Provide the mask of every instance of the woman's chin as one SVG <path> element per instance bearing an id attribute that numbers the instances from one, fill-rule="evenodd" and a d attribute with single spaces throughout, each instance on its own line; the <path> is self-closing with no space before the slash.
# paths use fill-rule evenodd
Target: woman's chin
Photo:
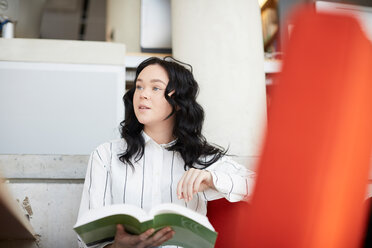
<path id="1" fill-rule="evenodd" d="M 144 119 L 137 119 L 139 122 L 140 123 L 144 125 L 150 125 L 151 123 L 151 121 Z"/>
<path id="2" fill-rule="evenodd" d="M 139 120 L 139 123 L 143 125 L 146 125 L 147 123 L 148 122 L 144 121 Z"/>

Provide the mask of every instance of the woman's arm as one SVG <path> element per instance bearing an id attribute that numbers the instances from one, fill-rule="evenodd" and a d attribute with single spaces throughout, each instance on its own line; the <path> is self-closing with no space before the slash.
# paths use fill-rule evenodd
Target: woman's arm
<path id="1" fill-rule="evenodd" d="M 252 193 L 255 180 L 255 173 L 249 170 L 243 166 L 237 163 L 225 155 L 224 157 L 219 160 L 215 163 L 204 170 L 194 169 L 188 169 L 178 183 L 177 192 L 180 199 L 185 199 L 186 201 L 190 201 L 195 193 L 202 192 L 206 200 L 215 200 L 223 197 L 232 202 L 243 200 L 247 200 Z"/>

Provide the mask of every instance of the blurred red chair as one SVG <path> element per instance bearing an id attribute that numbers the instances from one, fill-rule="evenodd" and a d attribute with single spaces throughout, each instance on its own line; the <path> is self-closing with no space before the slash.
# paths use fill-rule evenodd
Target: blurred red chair
<path id="1" fill-rule="evenodd" d="M 207 209 L 207 216 L 209 220 L 215 229 L 218 233 L 215 248 L 224 248 L 231 247 L 231 240 L 235 235 L 237 231 L 237 226 L 235 221 L 239 217 L 239 213 L 240 209 L 249 210 L 249 203 L 245 202 L 236 202 L 232 203 L 228 201 L 224 198 L 208 202 Z"/>
<path id="2" fill-rule="evenodd" d="M 368 179 L 372 141 L 372 46 L 356 20 L 350 17 L 327 14 L 315 14 L 312 8 L 298 13 L 293 22 L 294 27 L 286 50 L 282 69 L 274 90 L 268 118 L 268 131 L 257 173 L 257 181 L 249 210 L 236 209 L 232 219 L 226 220 L 226 228 L 219 230 L 221 238 L 230 237 L 230 245 L 224 247 L 253 247 L 262 248 L 269 247 L 302 248 L 348 248 L 361 246 L 365 227 L 366 210 L 364 202 Z M 229 221 L 234 222 L 234 231 L 229 230 L 231 225 Z"/>

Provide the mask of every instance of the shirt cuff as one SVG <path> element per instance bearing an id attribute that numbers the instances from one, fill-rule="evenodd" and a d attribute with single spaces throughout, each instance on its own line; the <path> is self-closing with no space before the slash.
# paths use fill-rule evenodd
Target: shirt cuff
<path id="1" fill-rule="evenodd" d="M 216 189 L 209 189 L 203 192 L 206 197 L 206 200 L 213 200 L 218 199 L 223 197 L 232 202 L 236 202 L 242 200 L 248 196 L 251 188 L 251 183 L 252 179 L 249 177 L 247 178 L 239 176 L 240 175 L 231 174 L 219 171 L 210 171 L 212 177 L 213 183 Z"/>
<path id="2" fill-rule="evenodd" d="M 214 185 L 217 191 L 218 191 L 221 193 L 226 194 L 232 191 L 233 182 L 231 177 L 228 174 L 219 172 L 217 171 L 210 171 L 211 175 L 212 173 L 213 183 Z"/>
<path id="3" fill-rule="evenodd" d="M 205 200 L 209 201 L 218 199 L 224 197 L 228 199 L 228 193 L 231 188 L 232 183 L 230 178 L 228 174 L 223 173 L 215 171 L 211 171 L 207 170 L 211 173 L 212 177 L 212 179 L 215 189 L 211 188 L 208 189 L 203 192 L 203 194 L 205 198 Z"/>

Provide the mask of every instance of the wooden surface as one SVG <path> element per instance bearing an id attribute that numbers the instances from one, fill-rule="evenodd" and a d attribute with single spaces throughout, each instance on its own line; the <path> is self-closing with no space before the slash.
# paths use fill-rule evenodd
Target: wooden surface
<path id="1" fill-rule="evenodd" d="M 12 197 L 8 191 L 4 182 L 0 176 L 0 236 L 0 240 L 23 239 L 29 239 L 34 240 L 34 232 L 28 220 L 16 200 Z"/>

